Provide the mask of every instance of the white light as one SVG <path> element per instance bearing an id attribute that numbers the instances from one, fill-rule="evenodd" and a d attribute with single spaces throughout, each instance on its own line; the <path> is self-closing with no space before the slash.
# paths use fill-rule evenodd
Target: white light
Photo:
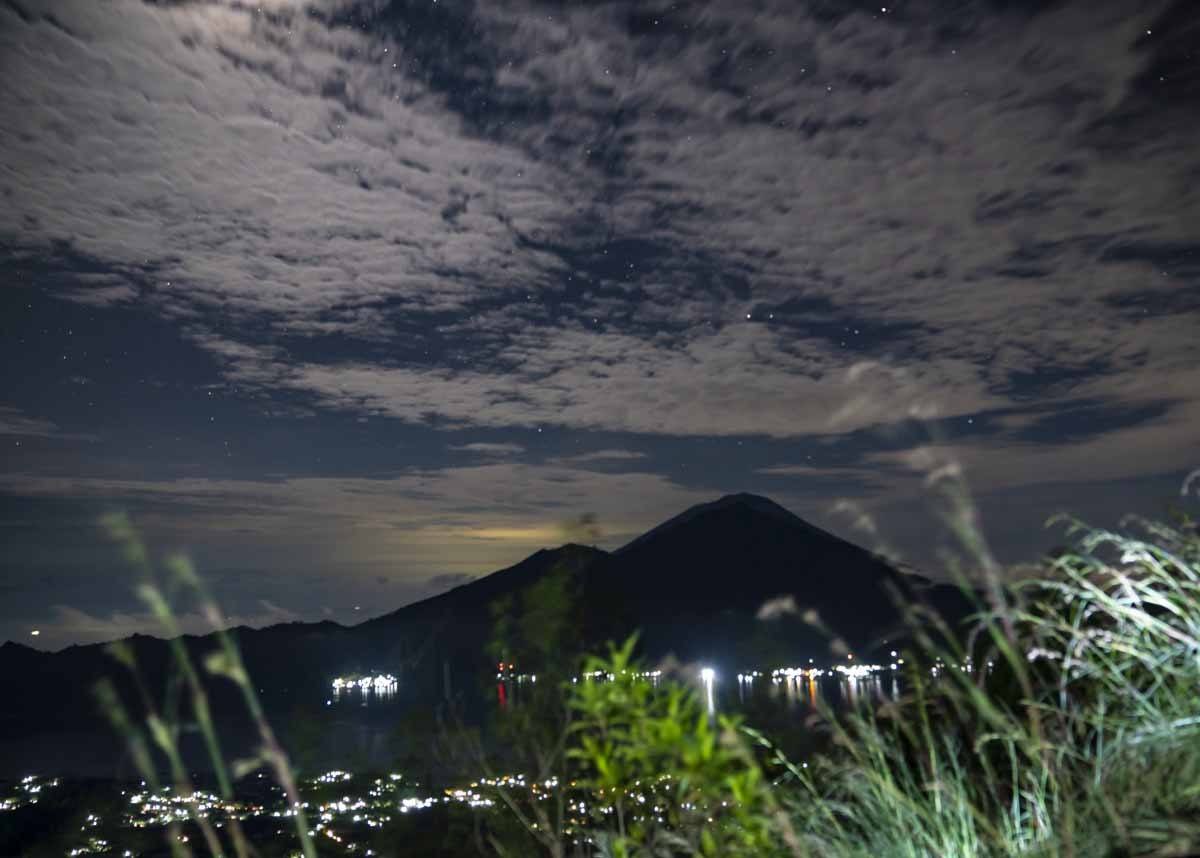
<path id="1" fill-rule="evenodd" d="M 700 672 L 700 676 L 704 685 L 706 698 L 707 712 L 711 717 L 715 712 L 714 689 L 715 671 L 710 667 L 703 667 Z"/>
<path id="2" fill-rule="evenodd" d="M 35 629 L 31 631 L 31 635 L 35 637 L 40 635 L 40 631 L 39 629 Z"/>

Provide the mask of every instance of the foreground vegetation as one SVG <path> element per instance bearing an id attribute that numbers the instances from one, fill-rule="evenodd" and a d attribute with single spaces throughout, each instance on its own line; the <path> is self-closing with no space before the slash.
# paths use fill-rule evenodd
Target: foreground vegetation
<path id="1" fill-rule="evenodd" d="M 1139 521 L 1142 537 L 1079 529 L 1079 550 L 1059 557 L 1037 575 L 997 591 L 998 601 L 980 617 L 969 649 L 952 648 L 951 655 L 972 659 L 975 671 L 951 672 L 931 685 L 918 670 L 911 673 L 912 694 L 894 709 L 855 718 L 835 729 L 839 751 L 816 760 L 795 778 L 789 794 L 792 824 L 802 835 L 797 853 L 827 856 L 1051 856 L 1190 855 L 1200 851 L 1200 551 L 1195 523 L 1183 518 L 1174 526 Z M 921 650 L 936 653 L 942 644 L 925 635 Z"/>

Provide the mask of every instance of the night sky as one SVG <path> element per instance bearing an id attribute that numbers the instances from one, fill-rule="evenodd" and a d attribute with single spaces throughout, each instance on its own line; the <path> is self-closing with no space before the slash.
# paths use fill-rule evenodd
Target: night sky
<path id="1" fill-rule="evenodd" d="M 999 558 L 1030 559 L 1060 538 L 1042 523 L 1063 508 L 1108 525 L 1122 512 L 1164 509 L 1200 455 L 1200 4 L 1112 2 L 655 2 L 519 3 L 452 0 L 196 0 L 3 0 L 0 28 L 0 636 L 47 649 L 155 629 L 131 591 L 135 578 L 96 526 L 104 511 L 126 510 L 156 548 L 188 550 L 238 622 L 367 618 L 571 539 L 611 548 L 690 505 L 736 490 L 765 494 L 812 521 L 871 548 L 878 540 L 935 576 L 942 541 L 924 475 L 946 461 L 963 466 Z M 854 529 L 855 509 L 874 516 L 879 537 Z"/>

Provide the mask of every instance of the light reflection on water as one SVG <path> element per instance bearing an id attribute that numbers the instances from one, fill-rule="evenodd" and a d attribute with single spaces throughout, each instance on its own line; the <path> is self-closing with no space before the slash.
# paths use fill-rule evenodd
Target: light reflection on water
<path id="1" fill-rule="evenodd" d="M 366 706 L 374 701 L 376 705 L 392 701 L 396 698 L 398 687 L 393 685 L 360 687 L 356 685 L 345 688 L 334 688 L 331 696 L 327 701 L 327 706 L 345 701 L 357 703 L 362 706 Z"/>
<path id="2" fill-rule="evenodd" d="M 841 705 L 857 705 L 865 703 L 881 703 L 896 699 L 899 688 L 899 679 L 895 674 L 884 673 L 864 676 L 844 677 L 827 675 L 820 677 L 808 675 L 769 677 L 747 675 L 737 683 L 737 709 L 765 699 L 790 711 L 810 712 L 817 710 L 822 702 L 835 708 Z"/>

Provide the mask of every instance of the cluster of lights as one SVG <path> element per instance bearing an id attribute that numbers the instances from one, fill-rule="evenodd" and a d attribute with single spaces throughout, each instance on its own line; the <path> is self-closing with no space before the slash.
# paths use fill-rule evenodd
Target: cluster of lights
<path id="1" fill-rule="evenodd" d="M 887 670 L 883 665 L 875 664 L 857 664 L 855 665 L 839 665 L 834 668 L 834 672 L 847 679 L 862 680 Z M 894 665 L 891 670 L 897 669 Z"/>
<path id="2" fill-rule="evenodd" d="M 459 804 L 474 808 L 492 808 L 496 803 L 484 794 L 484 789 L 517 789 L 530 792 L 533 797 L 543 799 L 558 786 L 558 780 L 553 778 L 543 781 L 529 781 L 522 773 L 479 779 L 464 787 L 446 788 L 441 796 L 399 796 L 395 794 L 402 780 L 401 774 L 391 773 L 386 780 L 377 777 L 367 792 L 370 801 L 345 794 L 336 799 L 316 805 L 317 820 L 311 833 L 321 834 L 353 851 L 355 844 L 348 844 L 346 833 L 336 830 L 334 826 L 363 825 L 369 828 L 381 827 L 393 819 L 389 812 L 397 810 L 403 815 L 443 805 Z M 316 778 L 313 782 L 323 784 L 342 783 L 353 777 L 346 772 L 334 771 Z"/>
<path id="3" fill-rule="evenodd" d="M 383 827 L 392 817 L 384 813 L 372 812 L 373 808 L 363 798 L 355 798 L 345 795 L 334 801 L 322 803 L 317 806 L 318 821 L 315 827 L 315 831 L 322 831 L 333 839 L 342 842 L 329 828 L 330 824 L 341 823 L 365 824 L 369 828 Z"/>
<path id="4" fill-rule="evenodd" d="M 489 807 L 493 806 L 493 802 L 475 790 L 469 789 L 455 788 L 457 789 L 448 789 L 442 799 L 443 802 L 454 802 L 464 804 L 473 808 Z"/>
<path id="5" fill-rule="evenodd" d="M 271 810 L 256 805 L 227 802 L 200 790 L 187 795 L 173 794 L 169 787 L 157 792 L 137 791 L 128 797 L 135 811 L 124 819 L 127 827 L 165 826 L 218 813 L 241 819 L 266 816 L 280 819 L 294 817 L 299 806 L 313 811 L 310 835 L 324 837 L 349 853 L 374 854 L 354 841 L 353 829 L 360 826 L 370 829 L 381 828 L 393 819 L 396 811 L 403 815 L 443 805 L 458 804 L 473 808 L 493 808 L 497 804 L 488 791 L 507 790 L 526 792 L 534 801 L 549 801 L 560 787 L 559 779 L 534 780 L 521 773 L 482 778 L 464 787 L 446 789 L 441 796 L 398 796 L 403 779 L 400 773 L 374 779 L 365 798 L 346 793 L 315 804 L 307 802 Z M 602 789 L 597 796 L 568 795 L 566 803 L 571 813 L 568 832 L 581 834 L 589 814 L 611 815 L 616 810 Z M 655 792 L 671 779 L 664 776 L 658 783 L 635 783 L 625 796 L 636 809 L 632 817 L 660 817 L 665 810 Z M 313 786 L 341 785 L 348 790 L 354 775 L 335 769 L 310 780 Z M 113 852 L 109 843 L 95 836 L 68 854 L 72 856 Z M 85 818 L 85 830 L 99 826 L 101 817 L 92 813 Z M 702 812 L 700 808 L 685 806 L 685 810 Z M 133 854 L 127 851 L 121 854 L 126 858 Z"/>
<path id="6" fill-rule="evenodd" d="M 359 677 L 355 676 L 349 677 L 338 677 L 333 680 L 332 687 L 335 694 L 345 691 L 358 690 L 364 692 L 386 693 L 395 691 L 398 685 L 398 681 L 396 677 L 390 674 L 379 674 Z"/>
<path id="7" fill-rule="evenodd" d="M 623 671 L 620 675 L 624 678 L 636 680 L 648 680 L 656 685 L 662 675 L 662 670 L 651 670 L 649 671 Z M 581 679 L 588 681 L 616 681 L 617 674 L 601 670 L 597 670 L 584 673 L 572 679 L 572 683 L 576 683 Z"/>
<path id="8" fill-rule="evenodd" d="M 823 668 L 807 667 L 786 667 L 776 669 L 772 671 L 771 676 L 772 682 L 776 682 L 805 679 L 816 679 L 826 675 L 827 671 Z"/>
<path id="9" fill-rule="evenodd" d="M 489 808 L 494 806 L 495 802 L 480 791 L 485 788 L 529 790 L 535 797 L 544 798 L 549 790 L 556 788 L 559 782 L 555 779 L 530 783 L 522 773 L 481 779 L 470 783 L 467 787 L 447 788 L 441 797 L 411 797 L 400 800 L 400 809 L 402 813 L 428 809 L 439 804 L 459 803 L 474 808 Z"/>
<path id="10" fill-rule="evenodd" d="M 469 789 L 449 790 L 443 800 L 461 801 L 476 807 L 490 807 L 495 803 L 477 792 L 480 788 L 527 791 L 533 800 L 548 801 L 555 796 L 560 784 L 556 777 L 540 781 L 530 781 L 523 773 L 482 779 L 471 783 Z M 581 835 L 586 829 L 588 815 L 612 816 L 616 811 L 616 805 L 610 802 L 614 796 L 599 788 L 594 795 L 584 797 L 575 792 L 576 782 L 572 781 L 567 784 L 570 791 L 565 796 L 565 805 L 570 814 L 564 832 L 570 835 Z M 656 791 L 670 788 L 671 777 L 664 775 L 653 782 L 643 783 L 639 780 L 623 793 L 627 808 L 627 819 L 655 818 L 662 822 L 666 808 L 661 805 Z M 696 806 L 685 803 L 682 809 L 699 812 Z M 421 807 L 429 807 L 432 803 L 425 803 Z"/>
<path id="11" fill-rule="evenodd" d="M 450 788 L 435 796 L 400 795 L 401 788 L 406 786 L 402 775 L 394 773 L 373 779 L 363 795 L 351 782 L 357 778 L 346 771 L 332 770 L 308 781 L 312 789 L 337 790 L 337 796 L 294 804 L 286 801 L 277 787 L 270 788 L 279 795 L 280 803 L 273 809 L 256 804 L 226 800 L 201 790 L 178 794 L 169 787 L 153 791 L 143 782 L 140 790 L 127 794 L 129 810 L 120 817 L 122 828 L 164 827 L 210 817 L 220 820 L 259 818 L 285 819 L 294 817 L 301 807 L 310 812 L 310 836 L 326 838 L 347 853 L 373 855 L 372 851 L 355 841 L 355 830 L 383 828 L 399 814 L 408 814 L 440 806 L 456 804 L 472 808 L 495 808 L 495 793 L 500 790 L 521 791 L 534 801 L 551 801 L 561 787 L 558 778 L 532 779 L 520 773 L 481 778 L 464 787 Z M 614 814 L 614 796 L 601 790 L 596 795 L 579 795 L 576 782 L 569 782 L 565 799 L 569 810 L 568 833 L 583 836 L 589 819 Z M 671 789 L 668 776 L 635 785 L 624 793 L 633 818 L 662 818 L 662 789 Z M 101 838 L 102 817 L 94 813 L 85 815 L 83 829 L 87 841 L 66 853 L 70 856 L 109 854 L 130 858 L 134 854 Z M 712 816 L 721 809 L 684 806 L 687 811 Z M 37 787 L 36 778 L 23 780 L 23 786 Z M 186 842 L 187 835 L 179 834 L 180 842 Z"/>
<path id="12" fill-rule="evenodd" d="M 635 679 L 648 679 L 654 681 L 658 680 L 663 673 L 659 670 L 654 670 L 650 671 L 636 671 L 631 673 L 631 676 Z"/>
<path id="13" fill-rule="evenodd" d="M 531 682 L 536 682 L 537 678 L 536 674 L 518 673 L 514 663 L 499 662 L 498 667 L 497 679 L 502 681 Z M 577 683 L 581 680 L 592 681 L 615 681 L 618 674 L 601 670 L 585 672 L 571 679 L 573 683 Z M 623 671 L 620 675 L 624 678 L 639 680 L 649 680 L 655 683 L 662 677 L 662 670 L 648 670 L 646 671 Z"/>
<path id="14" fill-rule="evenodd" d="M 772 670 L 770 676 L 773 682 L 801 679 L 814 679 L 835 674 L 848 679 L 863 679 L 878 673 L 898 670 L 904 662 L 894 650 L 890 654 L 893 660 L 888 664 L 875 664 L 851 663 L 829 667 L 814 667 L 811 658 L 807 667 L 783 667 Z M 515 664 L 500 662 L 497 679 L 505 681 L 536 682 L 536 675 L 516 673 Z M 577 684 L 580 680 L 595 681 L 616 681 L 617 674 L 601 670 L 586 672 L 573 678 L 572 682 Z M 661 670 L 645 671 L 627 671 L 620 673 L 623 678 L 656 682 L 664 675 Z M 736 674 L 738 683 L 748 684 L 765 675 L 762 671 L 754 670 Z M 712 667 L 703 667 L 699 674 L 701 682 L 706 686 L 712 686 L 716 680 L 716 673 Z M 848 655 L 848 661 L 853 663 L 854 655 Z"/>
<path id="15" fill-rule="evenodd" d="M 545 801 L 555 799 L 560 783 L 556 777 L 540 781 L 531 780 L 521 773 L 476 780 L 465 788 L 446 790 L 439 803 L 457 802 L 473 807 L 493 807 L 496 803 L 480 791 L 486 789 L 528 792 L 532 800 Z M 599 815 L 608 817 L 617 812 L 611 801 L 613 797 L 600 788 L 595 795 L 585 797 L 573 792 L 578 784 L 573 781 L 566 785 L 570 791 L 564 796 L 566 808 L 569 812 L 564 831 L 568 835 L 586 837 L 588 817 Z M 670 789 L 670 778 L 664 775 L 651 783 L 636 782 L 624 794 L 628 808 L 626 819 L 656 818 L 661 822 L 666 809 L 660 802 L 655 792 L 664 788 Z M 399 805 L 402 813 L 430 808 L 439 804 L 438 798 L 404 798 Z M 690 804 L 684 804 L 682 809 L 704 814 L 702 809 Z"/>
<path id="16" fill-rule="evenodd" d="M 795 667 L 791 666 L 778 668 L 771 671 L 770 677 L 773 683 L 803 680 L 813 680 L 828 676 L 837 675 L 845 679 L 862 680 L 883 672 L 898 670 L 904 663 L 903 659 L 897 657 L 896 651 L 891 651 L 890 655 L 893 660 L 887 665 L 875 664 L 853 663 L 854 655 L 848 655 L 847 659 L 848 663 L 829 667 L 816 667 L 811 658 L 807 666 Z M 737 674 L 738 682 L 748 684 L 764 675 L 757 670 Z"/>
<path id="17" fill-rule="evenodd" d="M 891 662 L 884 664 L 855 663 L 853 654 L 847 656 L 848 663 L 826 667 L 816 667 L 811 658 L 807 666 L 797 667 L 792 666 L 776 668 L 770 672 L 770 679 L 775 683 L 802 679 L 811 680 L 833 675 L 852 680 L 863 680 L 877 674 L 898 671 L 906 662 L 894 651 L 890 651 Z M 536 682 L 536 675 L 516 673 L 515 664 L 500 662 L 497 679 L 505 681 Z M 572 679 L 573 684 L 581 680 L 594 681 L 616 681 L 617 675 L 609 671 L 597 670 L 584 673 Z M 662 670 L 646 671 L 625 671 L 620 676 L 631 679 L 658 681 L 662 675 Z M 737 673 L 736 678 L 738 683 L 748 685 L 765 675 L 759 669 Z M 708 666 L 700 670 L 700 681 L 706 686 L 712 686 L 716 679 L 715 671 Z M 931 673 L 935 676 L 945 671 L 948 667 L 939 659 L 931 668 Z M 969 672 L 974 668 L 969 658 L 965 663 L 951 668 Z M 987 667 L 992 668 L 992 663 L 988 662 Z"/>
<path id="18" fill-rule="evenodd" d="M 50 779 L 44 779 L 36 775 L 29 775 L 22 778 L 17 787 L 17 791 L 15 795 L 0 797 L 0 811 L 11 811 L 27 805 L 36 804 L 43 790 L 59 786 L 60 781 L 56 778 Z"/>
<path id="19" fill-rule="evenodd" d="M 314 779 L 314 783 L 326 784 L 337 783 L 351 780 L 352 776 L 350 773 L 339 770 L 332 770 L 321 775 Z"/>
<path id="20" fill-rule="evenodd" d="M 404 813 L 403 801 L 395 795 L 402 779 L 400 774 L 393 773 L 384 778 L 375 778 L 367 789 L 367 798 L 345 794 L 312 805 L 308 802 L 301 802 L 299 807 L 313 810 L 313 824 L 308 833 L 310 837 L 321 836 L 337 844 L 349 853 L 357 853 L 361 845 L 354 841 L 352 829 L 360 827 L 371 829 L 382 828 L 395 817 L 391 814 L 398 808 Z M 345 785 L 355 777 L 351 774 L 341 770 L 332 770 L 312 779 L 311 785 L 325 787 L 335 784 Z M 295 815 L 296 805 L 271 813 L 276 817 Z M 376 855 L 372 849 L 366 849 L 362 854 L 369 856 Z"/>
<path id="21" fill-rule="evenodd" d="M 811 658 L 807 666 L 797 667 L 783 667 L 772 670 L 770 676 L 773 683 L 804 680 L 813 680 L 828 676 L 836 676 L 849 680 L 864 680 L 878 674 L 898 671 L 906 663 L 894 650 L 889 653 L 891 661 L 886 664 L 853 663 L 853 654 L 847 657 L 848 663 L 827 667 L 815 667 Z M 948 665 L 939 658 L 929 668 L 930 675 L 936 677 L 950 670 L 969 673 L 976 668 L 971 658 L 958 665 Z M 737 673 L 737 680 L 740 684 L 749 685 L 756 679 L 764 676 L 759 670 Z M 989 660 L 985 667 L 990 671 L 995 664 Z"/>
<path id="22" fill-rule="evenodd" d="M 499 662 L 498 667 L 497 679 L 503 681 L 514 681 L 519 684 L 523 684 L 527 682 L 536 683 L 537 679 L 536 674 L 532 674 L 516 673 L 516 664 L 512 663 Z"/>
<path id="23" fill-rule="evenodd" d="M 956 665 L 948 665 L 940 659 L 937 659 L 930 669 L 930 673 L 935 678 L 948 671 L 958 671 L 964 673 L 972 673 L 975 668 L 973 660 L 969 658 L 964 662 Z M 990 672 L 994 667 L 994 662 L 989 660 L 985 666 L 987 672 Z"/>
<path id="24" fill-rule="evenodd" d="M 410 788 L 401 774 L 395 773 L 373 779 L 363 794 L 351 784 L 355 776 L 343 770 L 332 770 L 308 781 L 312 788 L 326 790 L 341 786 L 336 797 L 293 804 L 286 801 L 277 787 L 270 788 L 280 794 L 280 803 L 273 808 L 246 802 L 227 801 L 202 789 L 180 794 L 167 787 L 151 791 L 143 781 L 139 790 L 121 793 L 127 797 L 128 809 L 120 818 L 121 827 L 128 829 L 162 828 L 212 816 L 219 827 L 228 819 L 272 818 L 279 820 L 294 818 L 301 807 L 311 815 L 310 836 L 320 836 L 332 841 L 349 853 L 371 855 L 375 854 L 354 841 L 354 828 L 380 829 L 394 819 L 397 812 L 405 814 L 442 805 L 459 804 L 474 808 L 492 808 L 496 803 L 485 794 L 488 789 L 519 789 L 527 791 L 536 799 L 545 799 L 558 785 L 558 780 L 528 781 L 524 775 L 508 775 L 478 780 L 467 787 L 446 789 L 441 796 L 406 796 L 400 794 L 401 787 Z M 71 856 L 98 854 L 120 854 L 124 858 L 131 858 L 132 852 L 122 851 L 98 835 L 103 819 L 98 814 L 90 813 L 84 816 L 82 830 L 88 839 L 67 853 Z M 23 792 L 34 794 L 58 781 L 40 782 L 32 775 L 21 782 Z"/>
<path id="25" fill-rule="evenodd" d="M 494 778 L 484 778 L 471 784 L 472 789 L 481 786 L 496 788 L 513 788 L 528 789 L 535 793 L 557 789 L 558 783 L 558 778 L 550 778 L 543 781 L 537 781 L 529 782 L 524 774 L 515 774 L 513 775 L 504 775 Z"/>
<path id="26" fill-rule="evenodd" d="M 107 840 L 95 835 L 90 835 L 83 845 L 72 848 L 66 853 L 69 858 L 82 855 L 95 854 L 110 854 L 111 846 Z M 102 819 L 98 814 L 88 813 L 81 828 L 82 832 L 87 833 L 89 829 L 94 829 L 100 826 Z M 123 853 L 123 858 L 130 858 L 133 853 L 127 850 Z"/>
<path id="27" fill-rule="evenodd" d="M 263 809 L 256 805 L 224 800 L 214 794 L 199 789 L 187 794 L 174 793 L 169 786 L 155 792 L 134 792 L 129 797 L 129 803 L 133 808 L 126 818 L 127 825 L 134 828 L 159 827 L 198 818 L 205 818 L 216 813 L 229 817 L 241 819 L 262 815 Z"/>
<path id="28" fill-rule="evenodd" d="M 399 807 L 401 813 L 407 813 L 411 811 L 427 809 L 437 804 L 438 800 L 433 797 L 424 797 L 420 798 L 414 797 L 406 797 L 400 801 Z"/>

